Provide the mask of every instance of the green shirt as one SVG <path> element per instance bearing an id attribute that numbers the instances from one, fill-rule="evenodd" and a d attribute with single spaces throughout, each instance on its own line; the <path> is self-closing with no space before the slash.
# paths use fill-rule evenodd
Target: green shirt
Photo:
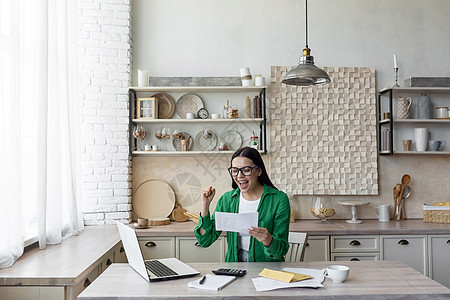
<path id="1" fill-rule="evenodd" d="M 264 191 L 257 209 L 258 213 L 258 227 L 266 228 L 273 238 L 271 245 L 265 248 L 264 244 L 253 237 L 250 238 L 250 244 L 248 254 L 248 262 L 284 261 L 284 257 L 289 248 L 288 240 L 290 217 L 290 206 L 288 196 L 283 192 L 264 184 Z M 199 222 L 194 231 L 196 237 L 199 244 L 203 247 L 208 247 L 215 242 L 222 232 L 215 230 L 215 215 L 199 216 Z M 218 201 L 215 211 L 234 213 L 238 213 L 239 207 L 240 189 L 238 188 L 222 195 Z M 238 262 L 238 257 L 237 236 L 237 232 L 227 232 L 227 237 L 228 249 L 225 259 L 226 262 Z M 204 229 L 205 233 L 201 236 L 200 228 Z"/>

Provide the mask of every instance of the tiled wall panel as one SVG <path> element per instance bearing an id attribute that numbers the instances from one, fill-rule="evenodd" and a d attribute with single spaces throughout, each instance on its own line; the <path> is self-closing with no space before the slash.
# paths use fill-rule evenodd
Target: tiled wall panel
<path id="1" fill-rule="evenodd" d="M 271 66 L 271 82 L 269 90 L 270 108 L 269 107 L 270 129 L 271 176 L 276 186 L 291 195 L 316 195 L 320 194 L 341 195 L 373 195 L 378 194 L 377 150 L 376 131 L 376 106 L 375 69 L 360 67 L 327 67 L 323 68 L 330 76 L 331 80 L 330 84 L 308 87 L 287 86 L 281 83 L 282 78 L 291 67 L 281 66 Z"/>

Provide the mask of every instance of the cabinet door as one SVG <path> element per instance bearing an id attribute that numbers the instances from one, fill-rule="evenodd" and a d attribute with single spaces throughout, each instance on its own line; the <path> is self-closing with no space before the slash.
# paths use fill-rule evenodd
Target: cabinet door
<path id="1" fill-rule="evenodd" d="M 397 236 L 385 235 L 381 237 L 381 260 L 398 260 L 426 275 L 428 274 L 427 265 L 427 241 L 426 236 L 409 235 L 403 236 Z"/>
<path id="2" fill-rule="evenodd" d="M 140 247 L 145 260 L 163 258 L 175 257 L 175 237 L 140 237 L 139 240 Z"/>
<path id="3" fill-rule="evenodd" d="M 334 261 L 378 261 L 379 259 L 379 254 L 377 253 L 332 253 L 331 256 L 331 260 Z"/>
<path id="4" fill-rule="evenodd" d="M 450 288 L 450 235 L 430 235 L 428 237 L 429 261 L 429 276 L 434 280 L 449 288 Z"/>
<path id="5" fill-rule="evenodd" d="M 305 247 L 304 261 L 330 261 L 330 253 L 329 240 L 330 242 L 329 236 L 308 236 L 307 244 L 306 242 Z"/>
<path id="6" fill-rule="evenodd" d="M 371 235 L 372 236 L 362 235 L 357 235 L 353 236 L 331 236 L 331 252 L 379 252 L 379 236 L 375 236 Z"/>
<path id="7" fill-rule="evenodd" d="M 177 256 L 181 261 L 186 262 L 223 262 L 225 257 L 224 247 L 225 241 L 225 237 L 219 237 L 212 245 L 207 248 L 204 248 L 199 245 L 195 237 L 176 237 L 176 252 Z"/>

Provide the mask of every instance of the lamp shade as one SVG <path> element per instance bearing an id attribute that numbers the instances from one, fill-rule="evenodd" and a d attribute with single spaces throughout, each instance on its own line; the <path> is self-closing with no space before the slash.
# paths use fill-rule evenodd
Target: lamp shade
<path id="1" fill-rule="evenodd" d="M 314 64 L 314 58 L 310 54 L 310 48 L 305 48 L 299 62 L 298 66 L 288 72 L 283 78 L 282 83 L 289 85 L 304 86 L 323 84 L 331 82 L 328 74 L 324 70 L 317 68 Z"/>

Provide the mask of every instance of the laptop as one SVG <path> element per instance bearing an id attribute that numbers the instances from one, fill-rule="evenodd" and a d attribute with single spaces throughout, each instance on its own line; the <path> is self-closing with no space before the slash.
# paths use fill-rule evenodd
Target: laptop
<path id="1" fill-rule="evenodd" d="M 119 222 L 116 222 L 126 255 L 130 266 L 145 279 L 150 282 L 177 279 L 195 276 L 201 273 L 188 265 L 175 258 L 169 258 L 148 260 L 144 260 L 135 231 L 131 228 Z"/>

